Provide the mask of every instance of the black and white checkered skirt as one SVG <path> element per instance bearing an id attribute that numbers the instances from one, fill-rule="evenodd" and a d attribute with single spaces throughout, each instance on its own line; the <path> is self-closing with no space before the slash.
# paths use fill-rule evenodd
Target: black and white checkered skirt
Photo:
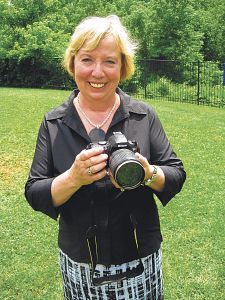
<path id="1" fill-rule="evenodd" d="M 91 276 L 92 270 L 89 264 L 75 262 L 72 260 L 64 253 L 60 249 L 59 254 L 59 258 L 62 277 L 63 281 L 64 295 L 66 300 L 126 300 L 130 299 L 137 300 L 163 300 L 163 288 L 162 265 L 162 254 L 160 250 L 142 259 L 142 262 L 144 266 L 144 271 L 141 275 L 116 282 L 109 283 L 99 286 L 94 286 L 92 283 Z M 106 271 L 108 275 L 113 275 L 119 272 L 123 272 L 137 265 L 140 261 L 136 260 L 131 262 L 120 265 L 113 265 L 108 268 L 102 265 L 97 265 L 96 270 L 102 276 Z"/>

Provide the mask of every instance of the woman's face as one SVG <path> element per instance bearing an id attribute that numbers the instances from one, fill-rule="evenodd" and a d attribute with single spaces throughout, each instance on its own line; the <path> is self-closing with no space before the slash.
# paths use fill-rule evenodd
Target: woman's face
<path id="1" fill-rule="evenodd" d="M 108 36 L 101 40 L 97 47 L 92 51 L 85 51 L 81 48 L 75 57 L 74 64 L 74 77 L 77 85 L 81 93 L 86 99 L 97 100 L 104 100 L 109 101 L 115 98 L 115 90 L 120 80 L 121 70 L 121 54 L 112 36 Z"/>

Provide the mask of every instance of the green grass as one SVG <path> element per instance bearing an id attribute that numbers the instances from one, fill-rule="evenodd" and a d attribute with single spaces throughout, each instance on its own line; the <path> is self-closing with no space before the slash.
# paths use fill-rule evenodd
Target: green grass
<path id="1" fill-rule="evenodd" d="M 224 187 L 225 177 L 225 158 L 224 154 L 225 140 L 225 110 L 216 108 L 152 100 L 150 101 L 158 113 L 169 138 L 177 153 L 183 160 L 188 176 L 183 191 L 164 208 L 158 202 L 164 241 L 163 245 L 165 288 L 165 300 L 172 300 L 184 299 L 197 300 L 225 299 L 223 278 L 224 238 L 224 228 L 223 224 L 225 191 Z M 0 135 L 1 142 L 0 147 L 0 226 L 0 259 L 1 263 L 0 282 L 0 299 L 23 299 L 27 300 L 38 299 L 62 299 L 61 279 L 58 266 L 57 247 L 57 223 L 49 218 L 32 210 L 28 205 L 23 195 L 25 183 L 32 159 L 38 128 L 43 116 L 46 111 L 62 102 L 71 92 L 49 90 L 0 88 L 0 114 L 1 118 Z"/>

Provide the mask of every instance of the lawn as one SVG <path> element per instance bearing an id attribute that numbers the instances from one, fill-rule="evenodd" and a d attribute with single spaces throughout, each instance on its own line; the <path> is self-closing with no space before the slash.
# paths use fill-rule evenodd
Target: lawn
<path id="1" fill-rule="evenodd" d="M 158 113 L 170 140 L 179 157 L 183 160 L 188 176 L 182 192 L 178 195 L 164 208 L 158 203 L 164 240 L 163 246 L 165 287 L 165 300 L 172 300 L 212 300 L 225 300 L 224 285 L 224 235 L 225 161 L 224 149 L 225 145 L 225 110 L 223 109 L 162 101 L 150 100 Z M 32 159 L 38 128 L 45 112 L 61 103 L 69 95 L 70 91 L 64 91 L 33 89 L 0 88 L 0 114 L 1 118 L 0 135 L 0 210 L 1 214 L 0 223 L 0 259 L 1 263 L 0 282 L 0 299 L 22 299 L 26 300 L 39 299 L 50 299 L 54 300 L 63 299 L 60 274 L 58 266 L 57 239 L 57 223 L 49 218 L 32 210 L 28 205 L 24 197 L 24 184 L 26 180 Z"/>

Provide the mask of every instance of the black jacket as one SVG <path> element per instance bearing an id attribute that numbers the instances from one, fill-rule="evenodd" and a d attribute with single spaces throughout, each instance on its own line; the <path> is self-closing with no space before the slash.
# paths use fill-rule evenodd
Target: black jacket
<path id="1" fill-rule="evenodd" d="M 77 191 L 68 202 L 57 208 L 53 206 L 51 196 L 51 184 L 54 178 L 70 168 L 77 154 L 90 143 L 90 139 L 73 104 L 73 100 L 79 91 L 75 90 L 64 104 L 46 114 L 40 128 L 34 158 L 27 183 L 25 187 L 25 196 L 34 210 L 40 211 L 55 219 L 60 215 L 59 226 L 59 247 L 74 260 L 78 262 L 89 262 L 90 260 L 86 239 L 86 233 L 93 220 L 89 200 L 94 199 L 94 221 L 98 229 L 97 233 L 99 262 L 106 265 L 113 264 L 119 264 L 135 259 L 137 254 L 130 217 L 131 213 L 137 223 L 137 233 L 140 255 L 144 257 L 159 249 L 162 239 L 157 208 L 151 188 L 142 186 L 130 191 L 121 192 L 115 188 L 107 178 L 94 184 L 84 186 Z M 139 145 L 141 154 L 145 156 L 151 164 L 159 165 L 165 173 L 165 187 L 163 192 L 155 193 L 164 206 L 180 191 L 185 180 L 186 176 L 181 160 L 176 155 L 171 147 L 160 122 L 154 110 L 148 105 L 143 102 L 133 99 L 118 89 L 118 91 L 122 103 L 116 112 L 106 135 L 106 140 L 116 131 L 120 131 L 130 140 L 136 140 Z"/>

